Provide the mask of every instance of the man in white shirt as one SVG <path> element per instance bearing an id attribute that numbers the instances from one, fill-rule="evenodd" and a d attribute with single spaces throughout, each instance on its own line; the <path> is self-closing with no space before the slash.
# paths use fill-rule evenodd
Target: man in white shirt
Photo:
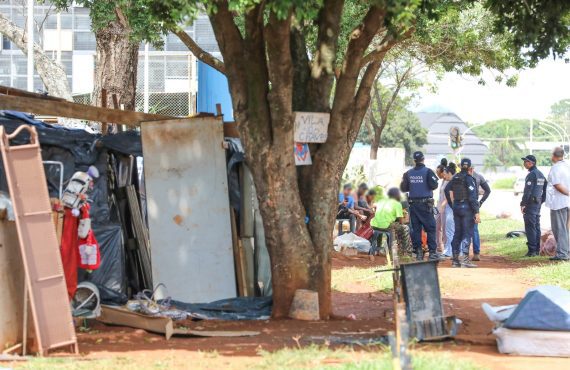
<path id="1" fill-rule="evenodd" d="M 548 176 L 548 180 L 546 198 L 546 206 L 550 208 L 551 224 L 553 234 L 557 243 L 556 255 L 549 259 L 557 261 L 569 261 L 569 250 L 570 246 L 568 224 L 569 210 L 570 172 L 570 168 L 564 160 L 564 152 L 563 148 L 555 147 L 552 153 L 552 159 L 553 165 Z"/>

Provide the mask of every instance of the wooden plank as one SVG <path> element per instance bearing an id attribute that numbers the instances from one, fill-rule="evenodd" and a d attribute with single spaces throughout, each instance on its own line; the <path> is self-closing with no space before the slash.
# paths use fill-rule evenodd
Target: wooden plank
<path id="1" fill-rule="evenodd" d="M 14 88 L 0 85 L 0 94 L 15 96 L 35 98 L 54 101 L 61 101 L 65 102 L 66 100 L 62 98 L 41 94 L 34 93 Z"/>
<path id="2" fill-rule="evenodd" d="M 102 90 L 101 88 L 101 107 L 106 108 L 107 108 L 107 90 L 103 88 Z M 109 126 L 108 122 L 104 121 L 102 123 L 101 130 L 103 135 L 107 135 Z"/>
<path id="3" fill-rule="evenodd" d="M 224 137 L 240 138 L 238 127 L 236 123 L 234 122 L 224 122 L 223 128 L 224 132 Z"/>
<path id="4" fill-rule="evenodd" d="M 171 319 L 166 317 L 150 316 L 145 315 L 129 311 L 123 308 L 104 305 L 101 305 L 101 316 L 97 320 L 106 324 L 111 325 L 123 326 L 146 330 L 147 331 L 160 334 L 164 334 L 166 339 L 169 340 L 173 334 L 173 323 Z"/>
<path id="5" fill-rule="evenodd" d="M 134 185 L 126 185 L 126 191 L 127 199 L 135 236 L 137 241 L 138 247 L 137 253 L 139 254 L 142 264 L 144 282 L 143 283 L 145 289 L 153 289 L 150 244 L 148 233 L 148 231 L 142 217 L 139 200 Z"/>
<path id="6" fill-rule="evenodd" d="M 245 260 L 243 250 L 240 239 L 237 232 L 237 224 L 235 214 L 233 209 L 230 210 L 232 241 L 235 268 L 238 291 L 240 297 L 247 296 L 248 291 L 247 286 L 247 278 L 245 270 Z"/>
<path id="7" fill-rule="evenodd" d="M 0 109 L 13 110 L 37 114 L 79 119 L 100 122 L 110 122 L 132 126 L 139 126 L 141 122 L 150 121 L 159 121 L 176 119 L 176 117 L 165 116 L 159 115 L 97 107 L 63 101 L 54 102 L 53 100 L 41 98 L 0 95 Z"/>

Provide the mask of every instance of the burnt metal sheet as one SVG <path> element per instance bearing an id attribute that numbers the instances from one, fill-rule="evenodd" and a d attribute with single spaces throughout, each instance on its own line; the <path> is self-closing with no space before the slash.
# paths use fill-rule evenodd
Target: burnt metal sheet
<path id="1" fill-rule="evenodd" d="M 168 295 L 177 300 L 188 302 L 207 302 L 236 296 L 236 285 L 232 244 L 229 201 L 222 121 L 213 117 L 206 117 L 143 123 L 141 129 L 143 147 L 145 179 L 153 280 L 155 286 L 161 283 L 166 286 L 166 290 L 159 290 L 157 299 Z"/>
<path id="2" fill-rule="evenodd" d="M 443 317 L 443 310 L 437 270 L 437 262 L 431 261 L 427 262 L 422 262 L 403 264 L 401 266 L 403 287 L 408 321 L 426 321 L 438 317 Z"/>
<path id="3" fill-rule="evenodd" d="M 4 163 L 5 173 L 13 204 L 16 221 L 16 226 L 26 277 L 26 283 L 30 298 L 30 305 L 40 353 L 44 354 L 51 349 L 64 346 L 73 346 L 77 353 L 77 341 L 69 304 L 62 263 L 51 210 L 37 134 L 33 126 L 23 125 L 10 135 L 5 134 L 4 128 L 0 126 L 0 149 Z M 10 147 L 10 138 L 16 136 L 23 131 L 29 131 L 30 143 Z"/>

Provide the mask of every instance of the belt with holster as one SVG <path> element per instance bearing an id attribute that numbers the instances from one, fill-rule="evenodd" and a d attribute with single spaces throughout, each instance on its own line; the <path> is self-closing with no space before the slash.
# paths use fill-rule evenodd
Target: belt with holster
<path id="1" fill-rule="evenodd" d="M 410 198 L 409 201 L 410 204 L 415 203 L 427 203 L 435 201 L 433 200 L 435 199 L 431 198 L 427 197 L 429 198 Z"/>

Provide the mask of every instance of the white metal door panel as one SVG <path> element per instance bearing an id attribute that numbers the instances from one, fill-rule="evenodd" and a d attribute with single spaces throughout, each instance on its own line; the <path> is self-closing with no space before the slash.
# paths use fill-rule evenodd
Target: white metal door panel
<path id="1" fill-rule="evenodd" d="M 141 129 L 143 147 L 145 179 L 152 262 L 153 282 L 155 286 L 160 283 L 165 284 L 169 295 L 174 299 L 186 302 L 207 302 L 236 296 L 236 287 L 233 256 L 225 152 L 223 148 L 223 124 L 220 118 L 207 117 L 143 123 Z"/>

